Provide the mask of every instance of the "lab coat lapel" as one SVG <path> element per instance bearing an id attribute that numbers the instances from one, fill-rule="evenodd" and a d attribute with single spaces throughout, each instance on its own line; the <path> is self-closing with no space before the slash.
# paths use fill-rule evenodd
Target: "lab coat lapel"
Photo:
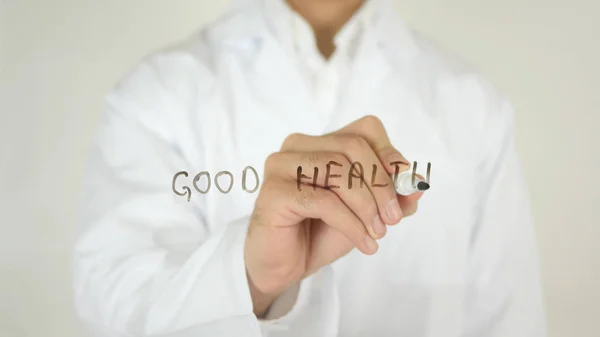
<path id="1" fill-rule="evenodd" d="M 386 117 L 384 111 L 373 111 L 374 106 L 385 104 L 390 97 L 382 96 L 382 87 L 390 77 L 398 74 L 399 70 L 413 54 L 413 44 L 402 25 L 400 19 L 394 14 L 394 10 L 388 1 L 379 1 L 374 20 L 374 25 L 365 32 L 356 54 L 348 86 L 343 94 L 341 104 L 338 109 L 342 112 L 332 117 L 327 129 L 335 129 L 348 122 L 359 118 L 367 114 L 379 115 L 379 117 Z M 396 99 L 398 95 L 394 95 L 393 99 Z"/>
<path id="2" fill-rule="evenodd" d="M 312 100 L 307 84 L 304 80 L 293 54 L 277 38 L 267 20 L 264 5 L 258 1 L 251 0 L 246 2 L 246 6 L 242 11 L 242 18 L 236 20 L 236 25 L 231 24 L 223 37 L 230 46 L 236 49 L 236 56 L 243 64 L 242 76 L 252 103 L 260 105 L 258 113 L 272 121 L 271 125 L 280 125 L 296 132 L 315 133 L 318 125 Z"/>
<path id="3" fill-rule="evenodd" d="M 342 96 L 341 105 L 338 110 L 342 113 L 333 114 L 327 129 L 336 129 L 349 122 L 358 119 L 367 114 L 376 114 L 371 109 L 371 104 L 374 100 L 387 75 L 390 71 L 389 64 L 379 49 L 376 42 L 368 38 L 358 51 L 353 68 L 348 86 Z"/>
<path id="4" fill-rule="evenodd" d="M 222 104 L 222 118 L 229 118 L 232 129 L 228 132 L 232 136 L 227 141 L 231 142 L 238 155 L 237 161 L 259 168 L 270 153 L 278 151 L 286 136 L 294 132 L 316 134 L 318 125 L 306 85 L 302 81 L 299 71 L 294 65 L 294 59 L 287 55 L 284 49 L 272 35 L 268 29 L 260 5 L 231 14 L 232 17 L 216 29 L 211 30 L 215 36 L 213 42 L 219 45 L 220 51 L 214 61 L 219 64 L 218 69 L 224 79 L 221 89 L 229 92 Z"/>
<path id="5" fill-rule="evenodd" d="M 316 113 L 307 84 L 302 76 L 294 58 L 271 36 L 267 36 L 264 40 L 264 45 L 257 58 L 254 69 L 249 75 L 249 80 L 256 84 L 257 94 L 271 107 L 275 109 L 273 112 L 284 124 L 288 125 L 298 132 L 302 132 L 311 134 L 319 131 Z"/>

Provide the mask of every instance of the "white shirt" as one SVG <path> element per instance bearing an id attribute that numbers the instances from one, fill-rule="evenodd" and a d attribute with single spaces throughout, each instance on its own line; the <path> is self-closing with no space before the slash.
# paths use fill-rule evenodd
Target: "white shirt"
<path id="1" fill-rule="evenodd" d="M 266 18 L 267 8 L 262 1 L 252 0 L 182 44 L 148 57 L 126 76 L 107 97 L 107 113 L 92 150 L 81 215 L 82 230 L 74 254 L 76 308 L 94 336 L 275 336 L 347 337 L 362 336 L 545 336 L 545 331 L 534 234 L 526 190 L 515 149 L 512 110 L 509 103 L 478 75 L 449 58 L 406 27 L 386 2 L 372 3 L 376 19 L 364 30 L 348 71 L 337 74 L 346 77 L 344 89 L 310 91 L 301 59 L 277 34 L 282 32 Z M 260 321 L 253 315 L 243 256 L 246 229 L 257 193 L 246 193 L 241 186 L 242 172 L 247 165 L 255 168 L 261 178 L 265 158 L 280 147 L 284 137 L 293 132 L 323 135 L 367 114 L 377 115 L 383 122 L 394 145 L 409 159 L 421 163 L 432 162 L 432 187 L 420 201 L 418 213 L 389 230 L 374 257 L 354 251 L 303 281 L 288 314 L 270 321 Z M 214 176 L 223 171 L 231 171 L 235 181 L 229 194 L 219 192 L 215 186 Z M 194 190 L 193 177 L 204 170 L 211 174 L 212 189 L 204 195 Z M 172 191 L 173 176 L 180 171 L 188 171 L 176 181 L 176 191 L 188 185 L 192 192 L 190 202 Z M 222 174 L 217 182 L 226 190 L 229 179 Z M 248 177 L 247 183 L 252 189 L 254 180 Z M 335 104 L 325 103 L 335 95 Z"/>
<path id="2" fill-rule="evenodd" d="M 366 1 L 334 37 L 335 52 L 327 60 L 318 49 L 314 32 L 309 23 L 291 8 L 285 1 L 277 0 L 265 0 L 265 12 L 274 35 L 282 46 L 289 52 L 291 57 L 297 60 L 300 71 L 303 76 L 308 89 L 312 94 L 316 110 L 322 118 L 326 119 L 332 114 L 345 88 L 344 84 L 350 79 L 352 65 L 363 36 L 363 32 L 371 27 L 376 19 L 376 1 Z"/>

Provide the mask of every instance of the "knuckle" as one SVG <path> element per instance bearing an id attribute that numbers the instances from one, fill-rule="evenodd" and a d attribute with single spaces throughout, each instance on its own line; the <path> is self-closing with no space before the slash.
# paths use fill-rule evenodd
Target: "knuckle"
<path id="1" fill-rule="evenodd" d="M 362 199 L 360 203 L 353 207 L 355 213 L 362 219 L 360 220 L 371 222 L 375 215 L 379 214 L 379 210 L 377 204 L 372 200 L 368 200 L 368 197 L 364 197 L 360 199 Z"/>
<path id="2" fill-rule="evenodd" d="M 332 153 L 329 159 L 329 161 L 333 161 L 340 164 L 344 164 L 349 162 L 347 158 L 344 155 L 340 153 Z"/>
<path id="3" fill-rule="evenodd" d="M 318 153 L 312 152 L 307 155 L 307 163 L 311 169 L 319 166 L 320 159 L 320 155 Z"/>
<path id="4" fill-rule="evenodd" d="M 290 148 L 300 140 L 304 135 L 300 133 L 293 133 L 289 135 L 288 135 L 283 142 L 282 146 L 282 150 L 284 149 L 288 149 Z"/>
<path id="5" fill-rule="evenodd" d="M 345 136 L 341 138 L 342 146 L 346 151 L 353 152 L 360 152 L 364 150 L 368 145 L 366 141 L 362 137 L 356 136 Z"/>
<path id="6" fill-rule="evenodd" d="M 266 158 L 265 163 L 265 170 L 266 172 L 270 172 L 275 169 L 277 163 L 281 157 L 281 155 L 279 152 L 276 152 L 272 153 Z"/>
<path id="7" fill-rule="evenodd" d="M 384 128 L 382 121 L 377 117 L 373 115 L 366 115 L 368 116 L 364 116 L 361 120 L 361 123 L 368 129 L 372 131 L 376 131 L 381 130 Z"/>
<path id="8" fill-rule="evenodd" d="M 386 144 L 386 145 L 378 149 L 377 150 L 378 156 L 383 160 L 387 161 L 386 164 L 394 162 L 399 163 L 397 162 L 410 165 L 407 160 L 394 146 L 390 144 Z M 404 168 L 406 167 L 401 167 Z"/>
<path id="9" fill-rule="evenodd" d="M 377 205 L 373 205 L 375 204 L 366 207 L 366 214 L 371 218 L 372 218 L 379 214 L 379 211 Z"/>

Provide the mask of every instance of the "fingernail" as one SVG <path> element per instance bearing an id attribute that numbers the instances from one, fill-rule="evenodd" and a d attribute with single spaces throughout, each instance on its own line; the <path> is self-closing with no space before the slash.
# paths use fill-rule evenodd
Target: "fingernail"
<path id="1" fill-rule="evenodd" d="M 365 237 L 365 244 L 367 248 L 367 249 L 370 253 L 374 253 L 376 252 L 378 248 L 378 244 L 377 243 L 371 236 L 367 234 Z"/>
<path id="2" fill-rule="evenodd" d="M 376 215 L 374 220 L 373 223 L 373 230 L 378 237 L 385 235 L 386 231 L 386 227 L 381 220 L 379 215 Z"/>
<path id="3" fill-rule="evenodd" d="M 386 210 L 387 215 L 394 223 L 398 223 L 401 220 L 402 216 L 402 211 L 399 204 L 397 199 L 393 198 L 388 204 Z"/>

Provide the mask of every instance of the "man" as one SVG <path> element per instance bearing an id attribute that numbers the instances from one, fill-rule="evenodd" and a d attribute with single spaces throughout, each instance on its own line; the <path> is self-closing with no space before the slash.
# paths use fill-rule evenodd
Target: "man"
<path id="1" fill-rule="evenodd" d="M 108 95 L 108 112 L 92 153 L 82 218 L 84 229 L 75 251 L 77 310 L 96 336 L 545 336 L 532 222 L 522 176 L 515 150 L 511 105 L 475 73 L 448 60 L 435 47 L 405 27 L 386 1 L 334 0 L 253 0 L 234 7 L 227 15 L 184 44 L 147 58 Z M 393 191 L 395 171 L 409 170 L 416 161 L 418 174 L 431 161 L 431 190 L 402 196 Z M 254 168 L 261 179 L 254 194 Z"/>

